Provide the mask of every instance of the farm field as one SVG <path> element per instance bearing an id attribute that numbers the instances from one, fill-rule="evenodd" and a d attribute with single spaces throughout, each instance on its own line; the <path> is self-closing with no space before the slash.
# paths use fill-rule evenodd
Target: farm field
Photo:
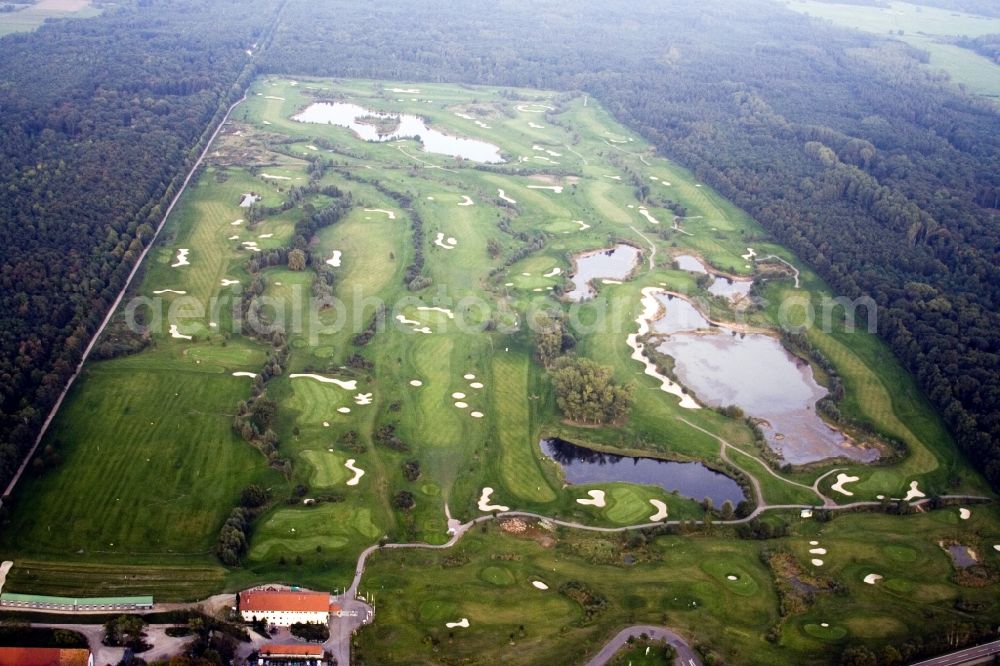
<path id="1" fill-rule="evenodd" d="M 14 3 L 10 3 L 17 9 L 9 12 L 0 13 L 0 36 L 16 32 L 29 32 L 36 29 L 49 19 L 72 18 L 85 18 L 98 15 L 101 10 L 92 6 L 91 0 L 31 0 Z"/>
<path id="2" fill-rule="evenodd" d="M 376 621 L 357 638 L 365 663 L 437 663 L 448 658 L 546 664 L 559 655 L 586 656 L 628 623 L 665 623 L 731 663 L 826 663 L 833 645 L 903 639 L 917 627 L 966 618 L 995 621 L 1000 520 L 984 480 L 964 462 L 914 383 L 879 340 L 862 328 L 848 330 L 839 313 L 828 328 L 815 321 L 803 335 L 830 367 L 803 353 L 800 364 L 824 383 L 835 372 L 846 389 L 837 406 L 852 436 L 903 452 L 879 464 L 840 459 L 772 468 L 748 421 L 729 410 L 687 409 L 637 362 L 626 338 L 637 331 L 646 289 L 680 293 L 713 320 L 775 335 L 790 300 L 820 308 L 830 289 L 749 217 L 668 160 L 583 95 L 436 84 L 266 77 L 257 80 L 222 132 L 154 247 L 121 315 L 142 311 L 149 330 L 129 338 L 139 351 L 89 363 L 43 442 L 47 457 L 19 485 L 0 534 L 0 559 L 15 561 L 4 590 L 56 594 L 150 594 L 160 601 L 189 601 L 255 584 L 281 582 L 334 591 L 349 586 L 360 552 L 377 542 L 445 544 L 451 518 L 462 523 L 507 510 L 537 514 L 520 533 L 494 521 L 474 527 L 450 550 L 377 552 L 359 589 L 376 600 Z M 752 530 L 718 524 L 720 507 L 703 503 L 710 491 L 682 493 L 628 479 L 572 484 L 538 445 L 542 437 L 557 437 L 598 451 L 705 465 L 742 482 Z M 544 308 L 566 313 L 578 356 L 594 359 L 635 392 L 630 414 L 623 422 L 601 427 L 564 421 L 546 370 L 538 363 L 533 318 Z M 347 102 L 375 112 L 419 115 L 435 131 L 496 146 L 504 162 L 488 163 L 430 152 L 416 139 L 363 142 L 348 128 L 293 119 L 312 103 Z M 641 252 L 634 270 L 622 280 L 595 280 L 596 296 L 577 308 L 560 299 L 580 253 L 626 244 Z M 217 557 L 219 532 L 250 486 L 265 490 L 237 564 L 224 566 Z M 710 295 L 699 277 L 675 264 L 677 255 L 693 255 L 719 275 L 758 279 L 753 308 Z M 826 590 L 786 616 L 779 615 L 779 587 L 768 559 L 773 555 Z M 914 487 L 926 496 L 981 496 L 965 520 L 954 502 L 928 503 L 906 517 L 882 512 Z M 938 541 L 961 543 L 979 552 L 986 585 L 966 585 Z M 872 543 L 872 536 L 915 557 L 898 563 Z M 820 512 L 848 502 L 870 502 L 869 513 Z M 817 566 L 810 539 L 829 552 Z M 883 586 L 862 583 L 868 572 L 884 576 Z M 465 616 L 471 628 L 444 628 Z M 664 522 L 645 533 L 627 528 Z M 955 612 L 958 599 L 977 610 Z"/>

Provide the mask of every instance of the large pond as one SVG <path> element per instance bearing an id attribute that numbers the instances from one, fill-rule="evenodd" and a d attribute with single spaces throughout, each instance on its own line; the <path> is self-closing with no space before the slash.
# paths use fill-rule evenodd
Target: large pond
<path id="1" fill-rule="evenodd" d="M 658 486 L 669 492 L 677 491 L 680 495 L 700 501 L 706 497 L 711 498 L 716 508 L 728 499 L 734 506 L 745 499 L 742 488 L 732 478 L 714 471 L 699 463 L 683 463 L 666 461 L 650 458 L 625 456 L 602 453 L 558 439 L 543 439 L 540 444 L 542 452 L 562 466 L 566 480 L 574 484 L 621 482 Z"/>
<path id="2" fill-rule="evenodd" d="M 639 260 L 640 252 L 637 248 L 627 244 L 618 244 L 613 248 L 589 252 L 579 255 L 574 258 L 575 273 L 570 278 L 573 284 L 573 289 L 564 293 L 567 299 L 578 302 L 595 296 L 596 292 L 592 284 L 593 280 L 602 279 L 620 281 L 628 277 L 635 268 Z"/>
<path id="3" fill-rule="evenodd" d="M 708 290 L 711 294 L 736 301 L 746 297 L 749 293 L 753 283 L 753 279 L 735 279 L 715 274 L 697 257 L 690 255 L 679 255 L 674 258 L 678 268 L 690 272 L 700 274 L 711 274 L 714 279 Z"/>
<path id="4" fill-rule="evenodd" d="M 451 136 L 428 126 L 422 118 L 408 114 L 396 114 L 374 111 L 354 104 L 339 102 L 333 103 L 324 102 L 311 104 L 291 119 L 305 123 L 330 124 L 351 129 L 362 140 L 380 142 L 401 139 L 417 139 L 426 152 L 462 158 L 481 163 L 500 163 L 504 161 L 497 146 L 480 140 Z M 398 125 L 392 132 L 382 133 L 374 123 L 360 122 L 358 118 L 365 118 L 398 121 Z"/>
<path id="5" fill-rule="evenodd" d="M 826 390 L 816 382 L 810 366 L 787 351 L 776 338 L 761 334 L 735 334 L 731 329 L 719 328 L 694 330 L 698 326 L 690 326 L 684 331 L 676 325 L 667 327 L 670 334 L 659 343 L 658 350 L 675 358 L 674 370 L 680 382 L 694 392 L 700 402 L 713 406 L 737 405 L 747 414 L 766 421 L 762 426 L 767 441 L 788 463 L 801 464 L 838 456 L 869 462 L 879 457 L 877 450 L 857 448 L 839 432 L 828 425 L 815 413 L 815 403 L 826 395 Z M 678 318 L 692 306 L 681 298 L 664 302 L 667 316 Z"/>

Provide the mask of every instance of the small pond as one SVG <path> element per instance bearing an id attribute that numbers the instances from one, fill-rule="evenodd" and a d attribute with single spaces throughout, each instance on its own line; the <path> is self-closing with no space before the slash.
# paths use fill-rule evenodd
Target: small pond
<path id="1" fill-rule="evenodd" d="M 753 283 L 752 280 L 737 280 L 720 276 L 716 276 L 713 282 L 708 289 L 709 293 L 736 301 L 748 296 Z"/>
<path id="2" fill-rule="evenodd" d="M 613 248 L 587 252 L 574 257 L 574 274 L 570 277 L 574 288 L 563 295 L 569 300 L 578 302 L 594 297 L 596 293 L 591 281 L 598 279 L 623 280 L 629 276 L 637 265 L 641 252 L 636 248 L 627 244 L 618 244 Z"/>
<path id="3" fill-rule="evenodd" d="M 653 333 L 662 334 L 671 334 L 686 331 L 711 328 L 709 321 L 703 316 L 699 310 L 686 300 L 672 295 L 660 292 L 654 295 L 664 309 L 661 317 L 652 322 L 651 329 Z"/>
<path id="4" fill-rule="evenodd" d="M 481 163 L 500 163 L 504 161 L 497 146 L 483 141 L 449 135 L 428 126 L 424 119 L 414 115 L 377 112 L 354 104 L 339 102 L 334 103 L 323 102 L 312 104 L 291 118 L 299 122 L 321 124 L 330 124 L 351 129 L 362 140 L 380 142 L 402 139 L 415 139 L 420 142 L 426 152 L 462 158 Z M 398 125 L 392 132 L 384 133 L 374 124 L 358 120 L 367 117 L 374 120 L 398 120 Z"/>
<path id="5" fill-rule="evenodd" d="M 540 443 L 542 452 L 561 466 L 568 482 L 575 484 L 622 482 L 657 486 L 669 492 L 677 491 L 680 495 L 700 501 L 706 497 L 710 497 L 717 508 L 728 499 L 735 506 L 745 498 L 742 488 L 732 478 L 712 470 L 700 463 L 690 462 L 682 463 L 649 458 L 607 454 L 573 444 L 560 439 L 542 439 Z"/>

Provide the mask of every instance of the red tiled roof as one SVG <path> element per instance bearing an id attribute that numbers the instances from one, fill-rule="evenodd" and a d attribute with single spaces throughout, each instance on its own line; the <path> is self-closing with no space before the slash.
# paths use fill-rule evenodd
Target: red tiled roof
<path id="1" fill-rule="evenodd" d="M 323 657 L 323 646 L 319 645 L 308 645 L 298 644 L 290 645 L 266 644 L 260 648 L 260 655 L 269 657 L 298 656 L 308 656 Z"/>
<path id="2" fill-rule="evenodd" d="M 339 612 L 343 609 L 342 608 L 341 605 L 337 604 L 331 604 L 329 608 L 330 612 L 334 613 Z"/>
<path id="3" fill-rule="evenodd" d="M 91 652 L 86 649 L 34 648 L 10 647 L 0 647 L 0 666 L 87 666 Z"/>
<path id="4" fill-rule="evenodd" d="M 252 590 L 240 592 L 240 611 L 288 611 L 311 612 L 329 612 L 329 594 L 320 592 L 306 592 Z"/>

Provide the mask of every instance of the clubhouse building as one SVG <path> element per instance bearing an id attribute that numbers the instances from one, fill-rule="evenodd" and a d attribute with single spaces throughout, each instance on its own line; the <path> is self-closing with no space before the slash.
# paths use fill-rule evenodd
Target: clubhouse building
<path id="1" fill-rule="evenodd" d="M 238 609 L 245 622 L 263 621 L 270 625 L 281 626 L 289 626 L 296 623 L 311 623 L 328 624 L 330 615 L 330 598 L 329 593 L 295 590 L 252 589 L 240 593 L 238 599 Z"/>
<path id="2" fill-rule="evenodd" d="M 258 654 L 257 666 L 324 666 L 328 663 L 324 658 L 324 648 L 320 645 L 295 644 L 291 645 L 265 644 L 261 648 Z"/>

